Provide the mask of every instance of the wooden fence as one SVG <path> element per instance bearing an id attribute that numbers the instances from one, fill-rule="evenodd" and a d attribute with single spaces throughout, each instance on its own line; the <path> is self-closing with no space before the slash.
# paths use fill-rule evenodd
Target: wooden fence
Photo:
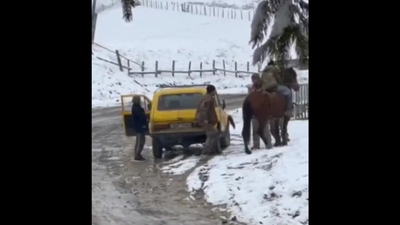
<path id="1" fill-rule="evenodd" d="M 244 62 L 245 68 L 243 68 L 242 63 L 234 62 L 233 68 L 231 68 L 230 63 L 228 68 L 225 60 L 222 60 L 222 64 L 220 67 L 216 66 L 216 60 L 213 60 L 211 68 L 204 68 L 203 62 L 199 62 L 198 65 L 199 65 L 198 69 L 193 69 L 194 62 L 193 64 L 190 60 L 188 63 L 187 70 L 181 70 L 183 69 L 176 70 L 176 61 L 172 60 L 170 69 L 160 69 L 159 61 L 155 61 L 154 68 L 151 72 L 146 67 L 144 60 L 140 63 L 136 62 L 121 54 L 120 54 L 118 50 L 112 50 L 99 44 L 92 42 L 92 46 L 95 48 L 99 48 L 111 53 L 110 58 L 107 59 L 96 56 L 95 57 L 101 60 L 119 67 L 120 71 L 122 72 L 126 70 L 129 76 L 138 75 L 153 75 L 153 73 L 156 78 L 159 74 L 169 74 L 173 77 L 177 74 L 187 74 L 190 78 L 192 73 L 198 73 L 200 77 L 201 77 L 207 73 L 208 74 L 218 75 L 222 74 L 225 76 L 228 74 L 233 74 L 237 77 L 250 74 L 257 72 L 261 68 L 257 68 L 257 71 L 251 71 L 249 60 L 245 64 Z M 300 68 L 295 66 L 298 64 L 298 59 L 288 60 L 288 65 L 298 68 Z M 135 65 L 139 67 L 140 71 L 133 71 L 132 67 Z"/>
<path id="2" fill-rule="evenodd" d="M 112 55 L 116 54 L 115 55 L 115 60 L 114 58 L 110 59 L 106 59 L 96 56 L 96 58 L 97 58 L 108 63 L 115 65 L 119 67 L 120 71 L 124 71 L 124 69 L 131 70 L 131 65 L 136 65 L 140 67 L 142 65 L 130 59 L 125 56 L 120 54 L 118 50 L 112 50 L 108 48 L 94 42 L 92 42 L 92 54 L 93 52 L 93 47 L 102 49 L 113 54 Z M 146 68 L 141 68 L 142 70 Z"/>
<path id="3" fill-rule="evenodd" d="M 171 1 L 149 0 L 141 0 L 141 6 L 146 7 L 165 10 L 176 11 L 205 16 L 217 17 L 230 19 L 251 21 L 253 16 L 253 10 L 246 10 L 230 8 L 218 7 L 205 5 L 201 5 L 193 3 L 180 3 Z"/>
<path id="4" fill-rule="evenodd" d="M 294 118 L 297 120 L 305 120 L 309 118 L 308 114 L 308 109 L 309 89 L 309 84 L 301 84 L 298 92 L 293 92 L 293 102 L 295 103 L 294 110 Z"/>
<path id="5" fill-rule="evenodd" d="M 205 73 L 215 75 L 223 74 L 225 76 L 228 74 L 234 74 L 236 78 L 244 74 L 251 74 L 256 72 L 250 71 L 250 62 L 246 62 L 246 69 L 242 70 L 238 69 L 238 63 L 234 61 L 234 70 L 226 69 L 226 64 L 225 60 L 222 60 L 222 68 L 216 67 L 216 62 L 214 59 L 212 62 L 212 67 L 208 69 L 204 68 L 202 62 L 199 63 L 199 69 L 193 69 L 191 60 L 188 64 L 187 70 L 175 70 L 176 61 L 172 59 L 172 66 L 170 70 L 165 70 L 159 69 L 159 65 L 158 61 L 155 62 L 154 71 L 145 71 L 145 62 L 143 61 L 141 65 L 142 71 L 136 71 L 128 70 L 128 76 L 137 75 L 142 75 L 144 78 L 144 75 L 152 75 L 153 73 L 156 78 L 161 74 L 170 74 L 173 78 L 177 74 L 187 74 L 190 78 L 192 73 L 198 73 L 201 78 Z"/>

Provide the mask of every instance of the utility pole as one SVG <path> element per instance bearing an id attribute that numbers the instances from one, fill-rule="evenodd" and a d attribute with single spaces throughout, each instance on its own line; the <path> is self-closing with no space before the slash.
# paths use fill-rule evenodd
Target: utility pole
<path id="1" fill-rule="evenodd" d="M 94 40 L 95 35 L 96 23 L 97 19 L 96 6 L 96 1 L 98 0 L 92 0 L 92 43 Z"/>

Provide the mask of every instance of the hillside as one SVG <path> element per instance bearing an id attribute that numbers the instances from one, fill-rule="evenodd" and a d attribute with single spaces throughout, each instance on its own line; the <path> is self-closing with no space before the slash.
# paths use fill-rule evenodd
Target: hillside
<path id="1" fill-rule="evenodd" d="M 226 69 L 233 70 L 236 61 L 239 70 L 247 70 L 247 63 L 251 61 L 253 51 L 248 44 L 250 30 L 249 21 L 233 20 L 189 14 L 181 12 L 139 7 L 134 9 L 134 23 L 126 23 L 121 17 L 121 8 L 118 4 L 98 14 L 95 42 L 113 50 L 118 50 L 121 54 L 138 63 L 138 65 L 131 64 L 132 71 L 141 71 L 140 63 L 145 62 L 145 71 L 154 71 L 156 61 L 158 61 L 158 69 L 165 70 L 172 70 L 172 60 L 175 60 L 175 70 L 187 71 L 189 62 L 191 62 L 191 69 L 199 69 L 201 62 L 204 69 L 212 69 L 212 63 L 215 59 L 215 67 L 222 68 L 224 60 Z M 211 83 L 217 86 L 223 92 L 234 93 L 247 92 L 246 86 L 251 82 L 247 74 L 241 74 L 238 79 L 232 73 L 228 73 L 225 78 L 220 72 L 215 76 L 209 73 L 203 73 L 203 78 L 197 73 L 192 73 L 190 78 L 187 74 L 172 75 L 165 73 L 156 78 L 153 74 L 148 74 L 143 77 L 139 75 L 130 78 L 126 71 L 120 72 L 117 66 L 104 62 L 93 57 L 92 64 L 93 69 L 92 76 L 92 106 L 104 106 L 116 104 L 121 94 L 136 93 L 143 93 L 150 95 L 161 84 L 167 83 L 176 85 L 185 84 Z M 95 56 L 117 63 L 115 53 L 93 46 L 93 52 Z M 257 72 L 257 67 L 250 66 L 249 71 Z M 304 81 L 304 77 L 308 75 L 303 73 L 299 80 Z M 127 65 L 125 60 L 122 64 Z"/>

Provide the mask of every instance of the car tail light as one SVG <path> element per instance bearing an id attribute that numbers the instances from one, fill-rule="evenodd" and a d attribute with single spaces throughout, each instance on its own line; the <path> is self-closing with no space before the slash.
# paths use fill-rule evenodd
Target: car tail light
<path id="1" fill-rule="evenodd" d="M 169 124 L 156 124 L 153 126 L 153 130 L 155 131 L 159 131 L 161 130 L 168 129 L 169 128 Z"/>

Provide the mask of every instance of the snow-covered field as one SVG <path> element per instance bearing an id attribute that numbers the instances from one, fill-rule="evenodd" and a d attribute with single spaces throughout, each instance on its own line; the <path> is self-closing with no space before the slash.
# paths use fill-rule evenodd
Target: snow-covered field
<path id="1" fill-rule="evenodd" d="M 141 7 L 134 8 L 134 23 L 126 23 L 121 18 L 121 8 L 116 6 L 98 14 L 95 42 L 112 50 L 118 49 L 121 54 L 139 63 L 145 62 L 146 71 L 154 71 L 156 61 L 158 61 L 158 68 L 162 70 L 172 70 L 172 60 L 176 61 L 175 70 L 188 70 L 189 61 L 193 62 L 191 69 L 199 69 L 201 61 L 204 69 L 212 69 L 212 60 L 215 60 L 217 68 L 222 68 L 222 61 L 225 60 L 227 70 L 234 70 L 234 61 L 238 62 L 238 70 L 246 70 L 246 63 L 251 60 L 252 50 L 248 44 L 248 40 L 250 32 L 248 21 L 228 20 L 217 18 L 200 16 L 171 11 L 167 11 Z M 157 77 L 150 75 L 129 77 L 126 70 L 120 73 L 118 66 L 99 60 L 96 56 L 116 63 L 116 55 L 93 44 L 92 71 L 92 106 L 111 106 L 119 103 L 120 94 L 141 93 L 150 97 L 160 84 L 171 84 L 175 85 L 211 83 L 218 88 L 219 93 L 247 93 L 246 85 L 250 83 L 249 74 L 240 74 L 239 78 L 229 73 L 224 77 L 221 72 L 216 75 L 206 74 L 202 77 L 197 73 L 192 73 L 190 78 L 187 74 L 178 74 L 173 77 L 165 72 Z M 299 81 L 307 81 L 308 72 L 299 72 Z M 140 66 L 130 64 L 134 71 L 141 71 Z M 257 71 L 257 67 L 251 67 L 250 71 Z"/>
<path id="2" fill-rule="evenodd" d="M 201 167 L 196 168 L 187 178 L 188 190 L 193 194 L 200 190 L 204 192 L 206 201 L 214 205 L 222 205 L 241 221 L 253 225 L 265 224 L 272 225 L 293 225 L 308 224 L 308 121 L 290 121 L 289 130 L 291 141 L 287 147 L 276 148 L 272 150 L 263 150 L 253 151 L 253 155 L 246 155 L 241 140 L 240 133 L 242 128 L 241 119 L 241 108 L 230 113 L 235 117 L 237 128 L 231 132 L 233 140 L 230 147 L 220 156 L 216 156 Z M 177 161 L 161 169 L 166 173 L 182 174 L 196 166 L 195 159 L 191 159 L 187 161 Z"/>

